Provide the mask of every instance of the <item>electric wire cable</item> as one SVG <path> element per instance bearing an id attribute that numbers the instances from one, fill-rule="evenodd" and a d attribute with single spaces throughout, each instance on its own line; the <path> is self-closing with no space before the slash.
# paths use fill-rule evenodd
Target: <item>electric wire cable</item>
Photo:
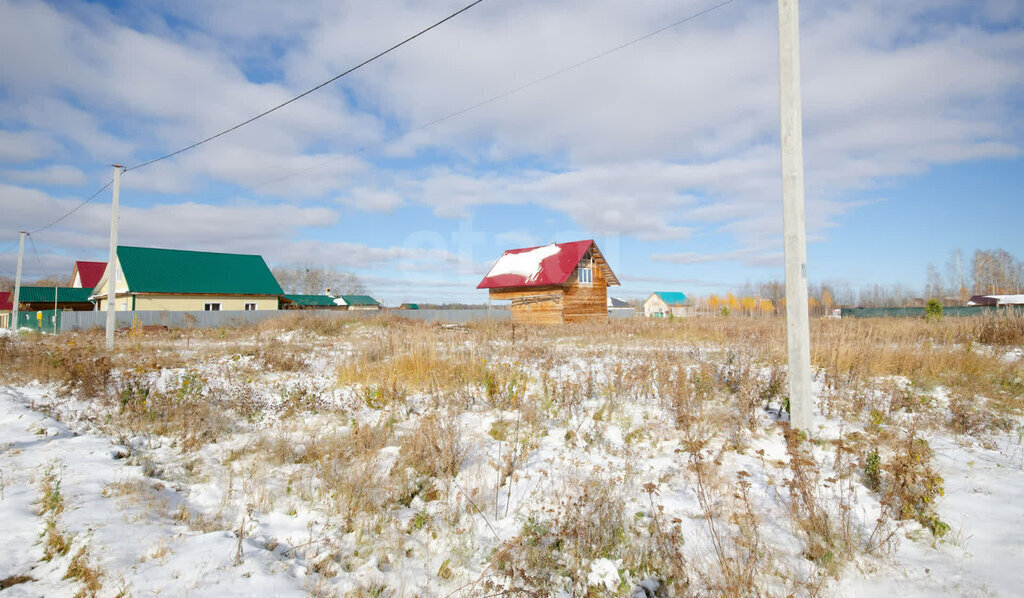
<path id="1" fill-rule="evenodd" d="M 45 225 L 26 234 L 30 236 L 48 228 L 60 222 L 83 207 L 108 188 L 113 182 L 112 178 L 102 187 L 75 207 L 56 219 Z"/>
<path id="2" fill-rule="evenodd" d="M 457 11 L 386 49 L 341 73 L 327 80 L 288 100 L 227 129 L 175 151 L 157 158 L 126 168 L 124 172 L 136 170 L 160 161 L 183 153 L 236 130 L 276 111 L 332 83 L 410 42 L 479 4 L 485 0 L 475 0 Z"/>
<path id="3" fill-rule="evenodd" d="M 217 200 L 223 199 L 288 179 L 352 156 L 362 154 L 372 149 L 398 141 L 414 133 L 424 130 L 515 94 L 598 60 L 712 12 L 734 2 L 736 0 L 726 0 L 720 3 L 676 21 L 653 31 L 565 67 L 558 69 L 524 84 L 493 96 L 406 131 L 397 136 L 360 147 L 349 153 L 308 166 L 239 190 L 239 192 L 217 198 Z"/>
<path id="4" fill-rule="evenodd" d="M 570 65 L 551 72 L 521 85 L 408 130 L 398 136 L 361 147 L 349 154 L 330 159 L 240 190 L 241 192 L 250 191 L 311 171 L 355 154 L 361 154 L 377 147 L 397 141 L 409 135 L 432 127 L 535 86 L 586 65 L 712 12 L 736 1 L 725 0 L 718 4 L 673 22 L 660 28 Z M 344 76 L 381 57 L 484 1 L 477 0 L 458 11 L 340 74 L 284 102 L 226 130 L 166 155 L 122 170 L 124 172 L 135 170 L 182 153 L 240 128 L 336 81 Z M 46 225 L 31 232 L 37 233 L 58 223 L 90 202 L 112 184 L 113 179 L 73 209 Z M 1 254 L 11 250 L 6 248 Z"/>

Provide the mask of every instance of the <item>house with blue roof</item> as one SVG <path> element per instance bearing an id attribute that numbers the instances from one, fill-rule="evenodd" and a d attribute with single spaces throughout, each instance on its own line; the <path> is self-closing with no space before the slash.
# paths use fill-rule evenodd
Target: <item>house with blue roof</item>
<path id="1" fill-rule="evenodd" d="M 647 317 L 687 317 L 693 315 L 693 306 L 688 302 L 686 294 L 679 292 L 655 292 L 644 302 L 644 315 Z"/>

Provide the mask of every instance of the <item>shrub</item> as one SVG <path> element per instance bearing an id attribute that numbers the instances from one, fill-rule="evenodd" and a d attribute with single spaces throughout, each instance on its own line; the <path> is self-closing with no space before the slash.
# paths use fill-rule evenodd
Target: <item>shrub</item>
<path id="1" fill-rule="evenodd" d="M 928 321 L 938 321 L 942 318 L 943 312 L 943 308 L 941 302 L 934 298 L 928 300 L 925 309 L 925 319 Z"/>

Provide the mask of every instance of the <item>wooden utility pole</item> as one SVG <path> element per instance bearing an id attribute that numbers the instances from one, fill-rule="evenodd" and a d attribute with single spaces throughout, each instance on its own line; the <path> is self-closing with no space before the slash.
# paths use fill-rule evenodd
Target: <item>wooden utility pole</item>
<path id="1" fill-rule="evenodd" d="M 13 304 L 12 311 L 11 330 L 17 334 L 18 328 L 19 306 L 22 269 L 23 258 L 24 242 L 27 231 L 19 231 L 19 249 L 17 261 L 14 294 L 12 304 Z"/>
<path id="2" fill-rule="evenodd" d="M 114 347 L 114 335 L 116 319 L 115 308 L 117 276 L 117 258 L 116 254 L 118 226 L 119 192 L 120 177 L 123 167 L 119 165 L 113 165 L 114 170 L 113 179 L 113 188 L 112 211 L 108 268 L 108 292 L 106 310 L 106 348 L 112 351 Z"/>
<path id="3" fill-rule="evenodd" d="M 779 70 L 783 209 L 786 292 L 786 317 L 790 397 L 790 420 L 793 427 L 807 433 L 811 432 L 812 391 L 810 365 L 808 299 L 802 141 L 802 113 L 800 83 L 799 20 L 798 0 L 778 0 L 779 28 Z"/>

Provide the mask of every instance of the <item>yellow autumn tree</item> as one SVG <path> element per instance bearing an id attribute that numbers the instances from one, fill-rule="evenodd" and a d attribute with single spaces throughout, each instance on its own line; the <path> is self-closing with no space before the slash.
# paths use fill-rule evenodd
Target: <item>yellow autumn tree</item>
<path id="1" fill-rule="evenodd" d="M 726 299 L 730 312 L 733 312 L 742 309 L 742 306 L 738 299 L 730 292 L 726 294 Z"/>
<path id="2" fill-rule="evenodd" d="M 745 312 L 749 315 L 753 315 L 753 312 L 757 304 L 753 297 L 742 297 L 741 304 Z"/>

